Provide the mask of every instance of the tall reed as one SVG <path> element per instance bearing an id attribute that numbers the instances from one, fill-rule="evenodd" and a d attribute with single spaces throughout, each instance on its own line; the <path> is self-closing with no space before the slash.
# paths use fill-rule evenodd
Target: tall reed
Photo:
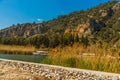
<path id="1" fill-rule="evenodd" d="M 56 51 L 51 51 L 49 57 L 45 59 L 44 59 L 42 63 L 52 64 L 55 65 L 59 65 L 63 66 L 72 67 L 84 69 L 96 70 L 101 71 L 109 72 L 120 73 L 120 58 L 118 54 L 119 54 L 119 51 L 120 49 L 118 49 L 114 51 L 114 49 L 110 48 L 106 48 L 104 47 L 100 48 L 96 45 L 89 46 L 86 48 L 85 49 L 82 45 L 76 44 L 72 47 L 56 48 L 55 47 Z M 83 55 L 84 54 L 96 54 L 92 56 Z"/>
<path id="2" fill-rule="evenodd" d="M 36 48 L 32 46 L 18 46 L 12 45 L 14 46 L 8 45 L 0 45 L 0 53 L 6 53 L 19 54 L 32 54 L 33 51 L 36 51 Z"/>

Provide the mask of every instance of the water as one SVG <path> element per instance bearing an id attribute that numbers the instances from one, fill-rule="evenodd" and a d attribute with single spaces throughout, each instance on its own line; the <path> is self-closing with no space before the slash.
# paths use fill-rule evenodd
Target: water
<path id="1" fill-rule="evenodd" d="M 32 62 L 39 63 L 45 58 L 47 57 L 44 55 L 29 55 L 15 54 L 0 54 L 0 58 L 5 59 L 16 60 L 23 61 Z"/>

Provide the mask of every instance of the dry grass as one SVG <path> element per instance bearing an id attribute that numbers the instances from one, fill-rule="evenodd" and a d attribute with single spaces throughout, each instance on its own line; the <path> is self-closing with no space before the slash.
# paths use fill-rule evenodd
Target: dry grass
<path id="1" fill-rule="evenodd" d="M 88 69 L 102 71 L 109 72 L 120 73 L 120 57 L 118 60 L 119 54 L 120 49 L 108 48 L 106 48 L 106 46 L 101 48 L 96 45 L 88 46 L 88 48 L 84 48 L 83 46 L 76 44 L 72 47 L 66 47 L 62 49 L 63 48 L 56 48 L 56 51 L 50 53 L 51 55 L 42 62 L 44 63 L 56 65 L 66 66 L 71 67 L 75 67 L 77 68 Z M 88 53 L 87 54 L 91 53 L 93 54 L 94 52 L 95 56 L 83 56 L 84 53 Z"/>
<path id="2" fill-rule="evenodd" d="M 36 51 L 36 48 L 32 46 L 14 46 L 4 45 L 0 45 L 0 52 L 3 53 L 7 53 L 20 54 L 18 53 L 26 54 L 30 54 L 34 51 Z"/>

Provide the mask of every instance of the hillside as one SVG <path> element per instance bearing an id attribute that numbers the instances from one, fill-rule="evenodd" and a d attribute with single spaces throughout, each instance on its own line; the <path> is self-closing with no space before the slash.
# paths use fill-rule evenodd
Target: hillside
<path id="1" fill-rule="evenodd" d="M 109 2 L 102 4 L 99 5 L 90 9 L 83 11 L 79 11 L 73 12 L 67 15 L 63 15 L 58 17 L 58 18 L 45 22 L 41 23 L 31 23 L 21 24 L 13 25 L 5 29 L 1 30 L 0 31 L 0 37 L 2 38 L 15 37 L 13 38 L 17 37 L 30 38 L 36 36 L 34 35 L 44 34 L 49 36 L 49 38 L 60 34 L 61 35 L 68 34 L 72 34 L 73 36 L 77 35 L 79 38 L 83 36 L 86 37 L 86 36 L 95 40 L 95 41 L 100 40 L 107 42 L 115 43 L 120 42 L 120 7 L 120 3 L 116 1 L 111 1 L 113 2 Z"/>

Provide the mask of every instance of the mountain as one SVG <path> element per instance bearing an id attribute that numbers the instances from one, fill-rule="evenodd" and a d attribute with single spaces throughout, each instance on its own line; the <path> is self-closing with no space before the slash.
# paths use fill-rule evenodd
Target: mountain
<path id="1" fill-rule="evenodd" d="M 86 36 L 94 38 L 94 40 L 102 40 L 106 42 L 117 43 L 115 42 L 120 42 L 120 8 L 120 2 L 115 1 L 112 1 L 105 3 L 84 11 L 79 11 L 73 12 L 67 15 L 63 15 L 58 17 L 58 18 L 48 21 L 42 23 L 38 23 L 32 22 L 34 23 L 29 23 L 13 25 L 5 29 L 1 30 L 0 31 L 0 36 L 1 38 L 10 37 L 21 37 L 28 38 L 37 35 L 42 34 L 46 34 L 50 36 L 52 36 L 48 34 L 65 34 L 69 33 L 73 35 L 77 35 L 76 34 L 80 37 L 84 36 L 84 37 Z"/>

